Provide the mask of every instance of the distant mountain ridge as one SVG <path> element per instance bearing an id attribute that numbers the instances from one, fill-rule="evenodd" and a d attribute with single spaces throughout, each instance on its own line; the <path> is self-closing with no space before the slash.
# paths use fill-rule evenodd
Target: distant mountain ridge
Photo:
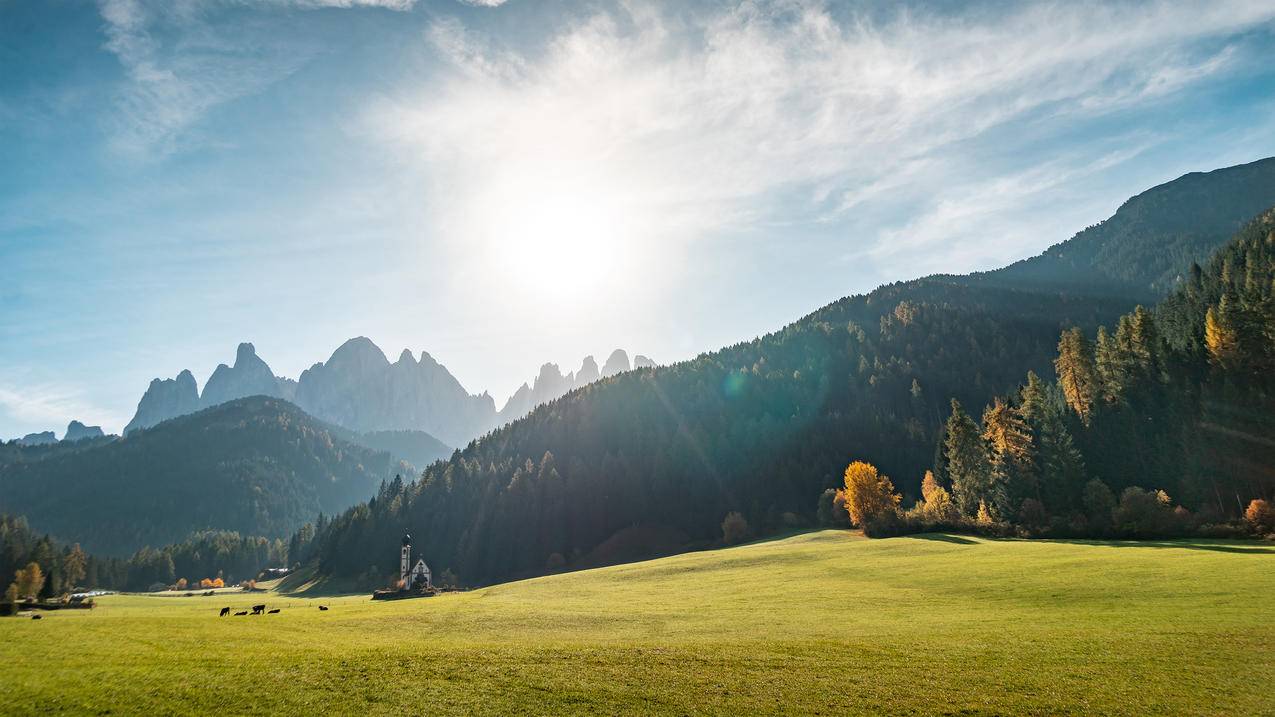
<path id="1" fill-rule="evenodd" d="M 256 396 L 223 403 L 120 438 L 64 442 L 49 447 L 7 448 L 0 455 L 0 512 L 25 515 L 32 524 L 67 541 L 81 542 L 87 550 L 123 557 L 146 545 L 158 546 L 176 542 L 196 530 L 213 528 L 281 538 L 321 512 L 331 514 L 373 494 L 381 482 L 411 471 L 411 467 L 394 459 L 388 451 L 366 448 L 342 431 L 322 423 L 282 399 Z M 429 461 L 439 456 L 417 451 Z M 399 443 L 415 441 L 407 435 Z"/>
<path id="2" fill-rule="evenodd" d="M 593 381 L 636 368 L 655 366 L 653 361 L 638 354 L 631 367 L 627 352 L 616 349 L 600 370 L 592 356 L 584 358 L 580 371 L 563 375 L 555 364 L 545 364 L 532 385 L 524 384 L 498 412 L 494 399 L 488 394 L 471 395 L 445 367 L 424 351 L 418 359 L 406 348 L 392 364 L 381 349 L 367 337 L 355 337 L 339 346 L 327 361 L 314 364 L 295 381 L 276 376 L 251 343 L 238 344 L 234 365 L 219 364 L 200 393 L 192 372 L 184 370 L 174 379 L 154 379 L 139 402 L 136 413 L 124 430 L 125 434 L 242 397 L 258 395 L 286 399 L 317 418 L 361 434 L 391 431 L 424 431 L 447 445 L 460 446 L 540 405 Z"/>

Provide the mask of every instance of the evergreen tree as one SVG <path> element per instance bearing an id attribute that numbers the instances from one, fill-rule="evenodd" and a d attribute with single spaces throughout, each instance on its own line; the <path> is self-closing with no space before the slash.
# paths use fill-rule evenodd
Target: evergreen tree
<path id="1" fill-rule="evenodd" d="M 1030 497 L 1041 499 L 1037 479 L 1037 453 L 1030 427 L 1020 411 L 998 396 L 983 414 L 983 438 L 987 444 L 992 467 L 992 488 L 998 495 L 990 501 L 1001 516 L 1009 517 L 1011 506 L 1019 506 L 1023 499 Z"/>
<path id="2" fill-rule="evenodd" d="M 1055 362 L 1055 368 L 1068 405 L 1081 419 L 1087 425 L 1091 419 L 1096 391 L 1096 380 L 1093 355 L 1087 340 L 1079 327 L 1075 327 L 1063 333 L 1058 346 L 1058 357 Z"/>
<path id="3" fill-rule="evenodd" d="M 945 453 L 948 476 L 952 486 L 952 491 L 958 507 L 963 514 L 972 515 L 977 509 L 980 501 L 987 492 L 990 481 L 990 469 L 985 448 L 977 425 L 969 415 L 965 413 L 957 399 L 951 399 L 952 412 L 946 424 Z"/>

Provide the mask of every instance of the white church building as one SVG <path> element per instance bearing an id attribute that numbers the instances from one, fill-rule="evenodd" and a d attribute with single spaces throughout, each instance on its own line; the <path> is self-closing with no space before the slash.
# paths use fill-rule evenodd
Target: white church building
<path id="1" fill-rule="evenodd" d="M 431 572 L 423 558 L 418 559 L 415 565 L 411 567 L 411 538 L 410 534 L 405 533 L 402 540 L 400 563 L 400 578 L 405 588 L 420 590 L 432 587 Z"/>

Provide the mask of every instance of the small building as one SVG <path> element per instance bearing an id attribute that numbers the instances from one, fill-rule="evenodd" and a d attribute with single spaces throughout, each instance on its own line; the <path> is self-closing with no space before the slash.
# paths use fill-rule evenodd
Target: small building
<path id="1" fill-rule="evenodd" d="M 431 572 L 423 558 L 419 559 L 414 567 L 408 568 L 411 564 L 410 560 L 412 539 L 410 534 L 405 533 L 401 541 L 400 564 L 400 579 L 404 588 L 422 590 L 432 587 Z"/>
<path id="2" fill-rule="evenodd" d="M 432 586 L 430 569 L 426 564 L 422 557 L 412 569 L 410 582 L 406 583 L 413 589 L 425 589 Z"/>

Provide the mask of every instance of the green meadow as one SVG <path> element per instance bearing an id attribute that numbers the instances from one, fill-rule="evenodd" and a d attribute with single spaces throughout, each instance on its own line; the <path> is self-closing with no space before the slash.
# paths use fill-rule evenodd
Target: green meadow
<path id="1" fill-rule="evenodd" d="M 1001 714 L 1275 714 L 1275 544 L 1216 541 L 1112 543 L 989 540 L 943 535 L 867 540 L 846 532 L 823 531 L 780 540 L 494 586 L 470 592 L 384 603 L 357 596 L 218 595 L 213 597 L 109 596 L 93 610 L 48 613 L 44 619 L 0 618 L 0 712 L 93 714 L 154 712 L 293 713 L 621 713 Z M 275 615 L 218 618 L 222 605 L 242 610 L 259 601 L 281 610 Z"/>

